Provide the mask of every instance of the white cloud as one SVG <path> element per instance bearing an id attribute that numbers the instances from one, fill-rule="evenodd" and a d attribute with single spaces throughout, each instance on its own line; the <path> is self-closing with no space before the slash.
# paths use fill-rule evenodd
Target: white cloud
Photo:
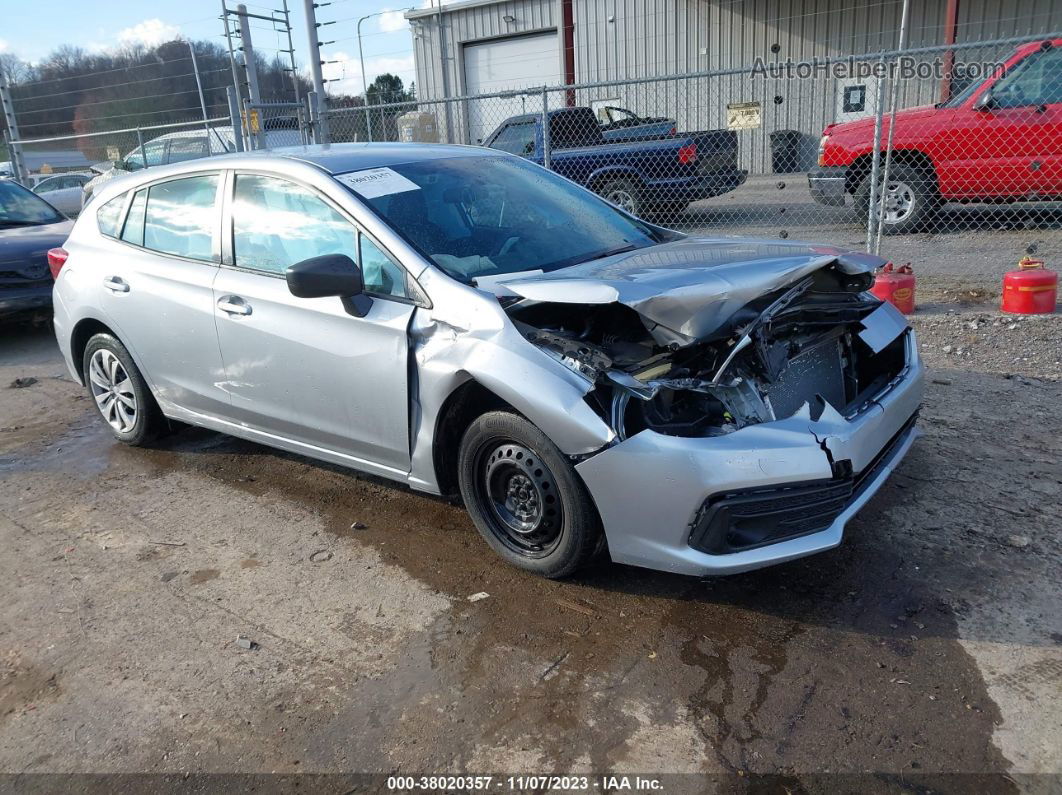
<path id="1" fill-rule="evenodd" d="M 356 52 L 353 56 L 345 52 L 336 52 L 332 57 L 339 63 L 327 63 L 322 66 L 323 76 L 330 81 L 327 85 L 328 92 L 332 94 L 362 95 L 362 85 L 360 65 Z M 399 76 L 407 88 L 415 77 L 414 58 L 411 53 L 407 56 L 397 57 L 382 56 L 366 58 L 367 82 L 371 83 L 378 74 L 389 73 Z"/>
<path id="2" fill-rule="evenodd" d="M 7 41 L 3 39 L 0 39 L 0 53 L 8 51 L 9 45 Z"/>
<path id="3" fill-rule="evenodd" d="M 390 33 L 408 30 L 409 26 L 407 21 L 404 16 L 405 11 L 386 10 L 379 16 L 379 30 L 383 33 Z"/>
<path id="4" fill-rule="evenodd" d="M 152 18 L 141 22 L 131 27 L 120 30 L 116 38 L 121 45 L 132 45 L 139 44 L 150 47 L 158 45 L 178 38 L 181 30 L 176 26 L 168 24 L 157 18 Z"/>

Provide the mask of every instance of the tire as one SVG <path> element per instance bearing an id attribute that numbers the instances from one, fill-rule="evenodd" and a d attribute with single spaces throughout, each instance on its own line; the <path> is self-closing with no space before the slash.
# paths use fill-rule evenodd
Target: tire
<path id="1" fill-rule="evenodd" d="M 884 234 L 894 234 L 931 231 L 934 218 L 941 204 L 941 200 L 931 168 L 913 166 L 894 162 L 889 169 L 889 194 L 886 198 L 886 218 L 882 228 Z M 871 178 L 868 174 L 862 181 L 855 192 L 855 208 L 858 216 L 865 224 L 870 206 Z"/>
<path id="2" fill-rule="evenodd" d="M 134 446 L 144 445 L 156 438 L 165 427 L 165 420 L 147 385 L 124 345 L 111 334 L 99 333 L 89 339 L 83 355 L 83 371 L 87 391 L 101 417 L 119 441 Z"/>
<path id="3" fill-rule="evenodd" d="M 570 575 L 599 553 L 603 535 L 598 514 L 586 490 L 566 456 L 537 428 L 525 419 L 506 411 L 494 411 L 482 415 L 472 422 L 461 440 L 458 459 L 458 479 L 464 504 L 479 532 L 496 553 L 512 565 L 548 578 L 560 578 Z"/>
<path id="4" fill-rule="evenodd" d="M 596 186 L 596 192 L 608 201 L 612 203 L 631 214 L 640 217 L 648 208 L 642 197 L 641 187 L 633 180 L 626 178 L 607 178 Z"/>

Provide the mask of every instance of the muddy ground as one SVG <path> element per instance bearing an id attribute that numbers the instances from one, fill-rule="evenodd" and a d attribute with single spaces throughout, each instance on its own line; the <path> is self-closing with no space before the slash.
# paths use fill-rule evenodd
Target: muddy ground
<path id="1" fill-rule="evenodd" d="M 922 349 L 931 369 L 920 440 L 890 482 L 849 527 L 842 547 L 798 562 L 732 578 L 697 580 L 604 563 L 569 582 L 548 582 L 508 568 L 489 552 L 460 507 L 345 471 L 202 430 L 187 429 L 145 450 L 114 443 L 77 386 L 67 379 L 48 330 L 0 326 L 0 773 L 0 788 L 70 783 L 41 773 L 160 773 L 183 774 L 224 773 L 477 772 L 498 774 L 559 772 L 668 774 L 666 791 L 835 791 L 1058 792 L 1062 778 L 1062 539 L 1062 384 L 1056 378 L 1062 315 L 1037 322 L 1036 343 L 1057 346 L 1044 360 L 1019 355 L 1028 342 L 1018 330 L 992 332 L 995 312 L 982 308 L 928 311 L 913 322 L 930 327 Z M 985 342 L 961 355 L 941 350 L 982 315 L 988 318 Z"/>

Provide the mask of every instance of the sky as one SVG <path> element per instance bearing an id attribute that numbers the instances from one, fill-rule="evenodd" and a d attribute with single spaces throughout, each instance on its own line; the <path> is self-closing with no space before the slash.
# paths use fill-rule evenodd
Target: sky
<path id="1" fill-rule="evenodd" d="M 179 36 L 195 39 L 208 39 L 224 45 L 224 31 L 220 18 L 222 0 L 35 0 L 0 0 L 0 52 L 12 52 L 28 62 L 37 61 L 62 44 L 74 45 L 89 51 L 113 48 L 130 43 L 156 44 Z M 325 77 L 339 81 L 326 84 L 329 93 L 362 93 L 356 27 L 358 18 L 375 12 L 388 11 L 365 21 L 362 26 L 362 40 L 369 83 L 376 74 L 390 72 L 401 77 L 407 86 L 414 78 L 411 33 L 400 9 L 408 6 L 368 0 L 335 0 L 317 9 L 318 22 L 336 22 L 319 29 L 321 41 L 336 42 L 322 47 L 324 60 L 339 62 L 324 64 Z M 300 69 L 307 75 L 308 47 L 302 0 L 288 0 L 297 59 Z M 279 48 L 287 48 L 286 37 L 276 34 L 268 22 L 252 19 L 252 40 L 259 55 L 270 59 Z M 250 13 L 266 14 L 282 5 L 282 1 L 244 2 Z M 409 4 L 426 5 L 425 0 L 410 0 Z M 235 9 L 239 0 L 229 0 L 230 9 Z"/>

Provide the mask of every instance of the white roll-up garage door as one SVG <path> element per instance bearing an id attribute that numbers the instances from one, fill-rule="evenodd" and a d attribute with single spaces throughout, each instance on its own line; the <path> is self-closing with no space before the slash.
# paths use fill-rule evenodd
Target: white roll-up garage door
<path id="1" fill-rule="evenodd" d="M 557 32 L 550 32 L 468 44 L 463 49 L 466 94 L 473 95 L 563 83 Z M 470 143 L 481 143 L 506 117 L 541 110 L 541 96 L 537 93 L 533 95 L 468 101 L 468 132 Z M 556 96 L 551 96 L 551 105 L 563 103 L 563 92 L 556 92 Z"/>

